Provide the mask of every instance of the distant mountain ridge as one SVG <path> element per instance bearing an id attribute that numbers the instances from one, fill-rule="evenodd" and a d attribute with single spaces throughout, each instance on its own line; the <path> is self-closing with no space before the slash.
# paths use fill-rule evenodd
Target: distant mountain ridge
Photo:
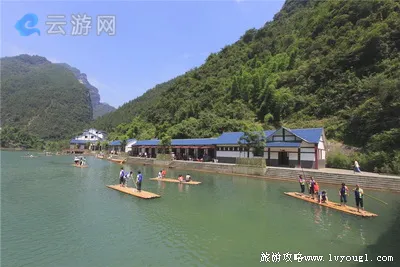
<path id="1" fill-rule="evenodd" d="M 100 95 L 98 89 L 92 85 L 90 83 L 87 78 L 86 74 L 81 72 L 80 70 L 65 63 L 57 63 L 71 70 L 80 83 L 84 85 L 89 90 L 93 111 L 93 118 L 95 119 L 113 111 L 116 110 L 115 108 L 110 105 L 109 104 L 100 102 Z"/>
<path id="2" fill-rule="evenodd" d="M 39 56 L 21 55 L 13 57 L 0 58 L 1 68 L 1 127 L 14 127 L 27 133 L 49 140 L 68 138 L 77 132 L 82 130 L 93 118 L 93 113 L 90 94 L 88 89 L 76 79 L 72 71 L 58 64 L 53 64 L 45 58 Z"/>

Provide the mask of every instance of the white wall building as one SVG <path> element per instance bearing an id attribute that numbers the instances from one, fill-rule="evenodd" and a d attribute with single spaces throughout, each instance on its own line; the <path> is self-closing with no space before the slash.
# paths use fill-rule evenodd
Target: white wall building
<path id="1" fill-rule="evenodd" d="M 135 143 L 136 145 L 137 140 L 135 139 L 128 139 L 126 143 L 125 150 L 126 153 L 128 153 L 132 151 L 132 147 Z"/>
<path id="2" fill-rule="evenodd" d="M 106 140 L 107 136 L 107 135 L 105 132 L 101 131 L 91 128 L 92 129 L 84 130 L 84 132 L 80 135 L 75 137 L 74 139 L 76 140 L 92 142 L 102 141 Z"/>

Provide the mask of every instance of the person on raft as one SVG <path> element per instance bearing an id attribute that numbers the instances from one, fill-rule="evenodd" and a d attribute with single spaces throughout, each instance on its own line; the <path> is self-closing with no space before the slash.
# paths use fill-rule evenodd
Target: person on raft
<path id="1" fill-rule="evenodd" d="M 328 199 L 327 192 L 324 190 L 318 194 L 318 199 L 319 203 L 327 203 L 328 201 Z"/>
<path id="2" fill-rule="evenodd" d="M 178 177 L 179 182 L 183 182 L 184 180 L 183 175 L 180 174 Z"/>
<path id="3" fill-rule="evenodd" d="M 124 186 L 127 187 L 128 181 L 131 176 L 132 178 L 133 172 L 133 171 L 128 172 L 130 173 L 125 174 L 124 179 Z"/>
<path id="4" fill-rule="evenodd" d="M 120 183 L 120 187 L 123 187 L 124 186 L 125 178 L 124 180 L 125 174 L 123 167 L 121 167 L 120 174 L 119 173 Z"/>
<path id="5" fill-rule="evenodd" d="M 302 175 L 299 175 L 299 182 L 301 190 L 302 191 L 300 192 L 304 194 L 305 190 L 305 182 L 306 182 L 304 178 L 303 179 Z"/>
<path id="6" fill-rule="evenodd" d="M 355 199 L 358 213 L 359 211 L 360 213 L 359 207 L 360 209 L 360 205 L 361 207 L 364 212 L 363 197 L 364 194 L 363 189 L 362 190 L 359 186 L 359 184 L 357 184 L 355 190 L 354 188 L 355 195 Z"/>
<path id="7" fill-rule="evenodd" d="M 192 181 L 191 180 L 191 176 L 188 174 L 187 173 L 185 181 L 188 182 Z"/>
<path id="8" fill-rule="evenodd" d="M 141 186 L 143 178 L 143 177 L 140 171 L 138 171 L 137 179 L 136 182 L 136 186 L 138 191 L 141 192 Z"/>
<path id="9" fill-rule="evenodd" d="M 74 162 L 77 166 L 80 161 L 80 159 L 76 156 L 75 155 Z"/>
<path id="10" fill-rule="evenodd" d="M 162 171 L 162 178 L 165 178 L 166 177 L 166 173 L 165 169 L 163 170 Z"/>
<path id="11" fill-rule="evenodd" d="M 341 206 L 346 206 L 347 200 L 347 196 L 349 191 L 347 185 L 346 187 L 345 183 L 342 183 L 342 187 L 340 189 L 339 194 L 340 198 Z"/>
<path id="12" fill-rule="evenodd" d="M 158 174 L 157 178 L 161 179 L 162 177 L 162 172 L 161 169 L 158 173 Z"/>
<path id="13" fill-rule="evenodd" d="M 315 181 L 313 177 L 312 176 L 309 182 L 310 188 L 309 192 L 311 196 L 312 199 L 314 199 L 315 189 L 314 187 L 316 182 Z"/>
<path id="14" fill-rule="evenodd" d="M 314 184 L 314 192 L 317 197 L 319 194 L 319 189 L 320 191 L 319 186 L 319 185 L 316 181 Z"/>

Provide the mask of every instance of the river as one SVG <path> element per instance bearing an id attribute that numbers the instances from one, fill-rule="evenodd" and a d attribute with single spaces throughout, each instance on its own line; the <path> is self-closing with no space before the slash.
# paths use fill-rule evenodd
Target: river
<path id="1" fill-rule="evenodd" d="M 158 199 L 144 200 L 107 188 L 107 184 L 117 184 L 120 165 L 88 156 L 88 168 L 76 168 L 71 166 L 72 156 L 44 156 L 36 158 L 23 158 L 24 152 L 7 152 L 1 151 L 1 266 L 17 267 L 28 266 L 48 267 L 113 266 L 123 267 L 142 266 L 258 266 L 263 263 L 284 266 L 322 266 L 322 262 L 306 262 L 301 256 L 323 256 L 324 266 L 400 266 L 399 246 L 400 242 L 400 194 L 375 191 L 364 192 L 389 203 L 385 205 L 367 197 L 364 204 L 367 210 L 379 214 L 377 218 L 362 218 L 342 213 L 287 196 L 282 192 L 299 190 L 298 183 L 240 177 L 191 171 L 192 179 L 202 181 L 202 185 L 184 185 L 147 180 L 155 176 L 160 168 L 151 166 L 123 165 L 127 170 L 142 171 L 144 178 L 142 189 L 161 195 Z M 338 187 L 321 185 L 321 189 L 326 189 L 331 200 L 338 201 Z M 358 262 L 334 256 L 363 256 L 369 262 Z M 377 256 L 393 256 L 394 262 L 378 262 Z M 174 177 L 186 171 L 169 169 L 166 177 Z M 348 203 L 354 206 L 354 200 L 352 195 Z"/>

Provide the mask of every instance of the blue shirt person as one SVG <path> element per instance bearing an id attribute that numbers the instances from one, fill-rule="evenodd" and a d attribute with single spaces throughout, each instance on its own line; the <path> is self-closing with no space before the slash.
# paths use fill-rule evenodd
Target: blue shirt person
<path id="1" fill-rule="evenodd" d="M 124 176 L 125 178 L 125 173 L 123 167 L 121 167 L 120 174 L 119 173 L 120 182 L 120 186 L 124 186 L 125 181 Z"/>
<path id="2" fill-rule="evenodd" d="M 143 176 L 139 170 L 138 172 L 136 184 L 137 185 L 137 189 L 140 193 L 141 189 L 141 186 L 143 178 Z"/>

